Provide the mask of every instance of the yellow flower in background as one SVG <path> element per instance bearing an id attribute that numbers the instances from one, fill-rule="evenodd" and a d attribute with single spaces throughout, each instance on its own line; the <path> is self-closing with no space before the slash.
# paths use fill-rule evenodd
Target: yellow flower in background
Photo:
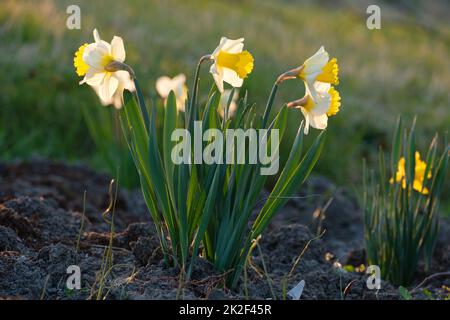
<path id="1" fill-rule="evenodd" d="M 219 115 L 223 118 L 224 118 L 224 111 L 227 106 L 232 90 L 230 89 L 226 89 L 221 95 L 221 96 L 218 108 Z M 235 89 L 234 92 L 228 111 L 228 118 L 233 117 L 237 109 L 237 101 L 239 96 L 239 92 Z"/>
<path id="2" fill-rule="evenodd" d="M 313 98 L 316 99 L 316 93 L 314 89 L 314 83 L 317 81 L 327 83 L 334 85 L 339 85 L 339 79 L 338 75 L 339 69 L 336 58 L 329 59 L 329 55 L 327 51 L 322 46 L 316 53 L 305 61 L 300 69 L 301 70 L 298 77 L 304 81 L 306 85 L 309 89 Z"/>
<path id="3" fill-rule="evenodd" d="M 310 126 L 314 128 L 322 130 L 326 128 L 328 123 L 328 117 L 338 114 L 341 103 L 341 99 L 338 91 L 328 83 L 320 82 L 315 82 L 313 86 L 316 96 L 315 100 L 313 97 L 309 86 L 306 87 L 306 94 L 303 98 L 288 104 L 289 108 L 295 107 L 300 109 L 305 119 L 305 124 L 304 133 L 308 134 Z"/>
<path id="4" fill-rule="evenodd" d="M 174 92 L 176 99 L 177 110 L 183 112 L 185 111 L 185 104 L 187 97 L 187 88 L 185 84 L 186 78 L 184 74 L 180 74 L 172 78 L 165 76 L 163 76 L 157 79 L 156 84 L 156 89 L 158 93 L 162 99 L 166 100 L 169 95 L 170 91 Z"/>
<path id="5" fill-rule="evenodd" d="M 420 154 L 417 150 L 415 153 L 415 171 L 414 176 L 413 189 L 425 195 L 429 194 L 429 190 L 423 186 L 425 178 L 426 163 L 423 160 L 422 162 Z M 403 156 L 399 159 L 397 171 L 395 177 L 395 183 L 402 183 L 402 188 L 405 189 L 406 187 L 406 178 L 405 163 L 405 159 Z M 428 179 L 432 177 L 431 172 L 429 172 L 427 176 Z M 390 178 L 390 183 L 394 183 L 394 178 Z"/>
<path id="6" fill-rule="evenodd" d="M 120 109 L 122 103 L 122 96 L 125 89 L 135 91 L 134 83 L 128 71 L 119 69 L 115 64 L 122 64 L 125 60 L 126 55 L 122 38 L 114 36 L 110 44 L 100 38 L 98 31 L 94 29 L 93 34 L 95 42 L 88 44 L 84 44 L 76 51 L 74 59 L 74 64 L 77 74 L 84 77 L 80 84 L 86 83 L 92 87 L 99 96 L 101 101 L 104 105 L 113 104 Z"/>
<path id="7" fill-rule="evenodd" d="M 234 87 L 241 87 L 245 78 L 252 72 L 254 63 L 253 56 L 247 51 L 243 51 L 244 43 L 244 38 L 233 40 L 222 37 L 218 46 L 211 55 L 211 58 L 214 62 L 210 69 L 210 73 L 212 74 L 218 88 L 221 93 L 224 92 L 223 81 Z"/>

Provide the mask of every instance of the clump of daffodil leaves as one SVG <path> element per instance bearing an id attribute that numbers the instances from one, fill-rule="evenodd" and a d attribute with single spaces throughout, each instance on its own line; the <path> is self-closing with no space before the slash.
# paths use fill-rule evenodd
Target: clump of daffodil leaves
<path id="1" fill-rule="evenodd" d="M 363 203 L 365 227 L 365 245 L 369 264 L 379 266 L 382 278 L 388 280 L 393 284 L 406 286 L 410 284 L 417 267 L 420 258 L 424 258 L 426 270 L 430 265 L 439 230 L 439 219 L 438 215 L 439 199 L 442 192 L 450 153 L 450 146 L 445 142 L 445 147 L 442 153 L 438 155 L 438 135 L 434 137 L 423 159 L 415 145 L 415 120 L 408 133 L 403 127 L 400 117 L 393 138 L 392 148 L 388 170 L 386 168 L 384 153 L 380 149 L 378 174 L 371 170 L 364 169 L 364 186 Z"/>
<path id="2" fill-rule="evenodd" d="M 217 270 L 226 274 L 226 284 L 235 288 L 251 251 L 275 214 L 306 179 L 316 164 L 323 147 L 328 118 L 338 114 L 341 105 L 339 93 L 334 86 L 339 83 L 337 59 L 331 59 L 323 47 L 303 63 L 277 77 L 269 96 L 263 115 L 259 115 L 254 105 L 247 104 L 247 94 L 238 99 L 237 90 L 254 69 L 254 59 L 251 53 L 244 49 L 244 38 L 233 40 L 222 37 L 215 51 L 199 58 L 191 92 L 187 91 L 184 74 L 173 78 L 161 77 L 156 84 L 156 88 L 165 104 L 163 117 L 159 118 L 152 102 L 145 99 L 132 68 L 125 63 L 126 54 L 122 38 L 115 36 L 110 43 L 101 39 L 98 32 L 94 29 L 94 42 L 82 45 L 75 54 L 74 63 L 77 74 L 83 78 L 80 83 L 91 86 L 104 105 L 113 105 L 120 110 L 121 126 L 139 175 L 142 192 L 158 234 L 165 261 L 169 264 L 179 267 L 186 279 L 190 277 L 196 258 L 200 255 L 212 262 Z M 281 170 L 270 194 L 261 204 L 260 194 L 268 177 L 260 173 L 261 164 L 240 163 L 188 164 L 174 164 L 170 155 L 176 143 L 171 140 L 171 133 L 178 128 L 186 129 L 193 135 L 194 121 L 201 121 L 203 130 L 214 128 L 224 132 L 228 129 L 278 129 L 281 141 L 286 128 L 288 116 L 294 116 L 299 109 L 306 121 L 300 121 L 287 161 Z M 305 94 L 297 100 L 285 104 L 269 122 L 277 90 L 283 82 L 294 78 L 305 84 Z M 201 65 L 210 63 L 209 71 L 217 87 L 209 93 L 206 105 L 200 107 L 197 100 Z M 310 127 L 321 130 L 307 149 L 303 147 L 303 140 Z M 255 218 L 251 216 L 256 208 L 260 208 Z M 157 130 L 157 123 L 162 126 L 162 133 Z"/>

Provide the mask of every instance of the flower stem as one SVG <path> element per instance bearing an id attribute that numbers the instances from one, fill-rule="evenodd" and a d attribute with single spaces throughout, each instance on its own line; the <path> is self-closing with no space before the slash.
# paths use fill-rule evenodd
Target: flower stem
<path id="1" fill-rule="evenodd" d="M 197 65 L 197 66 L 194 79 L 194 84 L 193 86 L 190 104 L 188 106 L 188 111 L 186 114 L 186 126 L 188 129 L 192 129 L 194 116 L 195 114 L 195 109 L 197 97 L 198 87 L 199 82 L 200 68 L 202 63 L 207 60 L 210 60 L 211 56 L 212 55 L 205 55 L 200 58 L 200 59 Z"/>
<path id="2" fill-rule="evenodd" d="M 297 78 L 304 68 L 303 64 L 302 66 L 298 67 L 295 68 L 283 73 L 278 77 L 273 86 L 266 107 L 263 118 L 263 128 L 267 128 L 266 127 L 270 114 L 271 110 L 277 91 L 279 85 L 286 80 L 294 79 Z"/>
<path id="3" fill-rule="evenodd" d="M 147 130 L 149 130 L 150 126 L 149 114 L 144 101 L 144 97 L 141 90 L 140 86 L 136 78 L 135 77 L 133 78 L 136 90 L 134 93 L 135 93 L 136 97 L 144 119 L 145 125 Z"/>

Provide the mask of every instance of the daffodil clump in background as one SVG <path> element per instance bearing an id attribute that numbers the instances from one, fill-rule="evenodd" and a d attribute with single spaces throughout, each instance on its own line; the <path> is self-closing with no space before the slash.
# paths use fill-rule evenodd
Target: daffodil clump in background
<path id="1" fill-rule="evenodd" d="M 450 146 L 445 144 L 443 152 L 439 155 L 438 146 L 438 136 L 436 135 L 430 144 L 424 160 L 415 146 L 415 122 L 408 133 L 403 127 L 400 119 L 393 138 L 393 143 L 388 170 L 385 163 L 384 155 L 380 150 L 379 173 L 369 169 L 364 171 L 364 187 L 363 202 L 365 229 L 365 241 L 368 260 L 368 264 L 379 265 L 382 277 L 397 285 L 409 286 L 417 267 L 419 259 L 423 258 L 427 269 L 430 265 L 439 230 L 439 219 L 438 214 L 440 197 L 442 193 L 450 152 Z"/>
<path id="2" fill-rule="evenodd" d="M 92 87 L 104 105 L 112 104 L 120 110 L 120 125 L 138 174 L 143 195 L 155 225 L 166 263 L 180 267 L 184 277 L 189 278 L 196 258 L 199 254 L 212 262 L 217 270 L 227 273 L 227 283 L 231 286 L 236 286 L 249 254 L 275 214 L 306 179 L 319 158 L 324 141 L 324 131 L 314 138 L 310 147 L 303 152 L 303 140 L 309 126 L 323 130 L 327 127 L 327 117 L 339 112 L 340 96 L 332 86 L 338 84 L 336 59 L 328 60 L 328 53 L 322 48 L 303 64 L 277 77 L 269 96 L 263 116 L 258 114 L 255 107 L 247 103 L 247 93 L 240 100 L 238 90 L 254 68 L 254 59 L 251 53 L 244 49 L 244 38 L 234 40 L 222 37 L 217 48 L 211 53 L 201 57 L 197 66 L 192 89 L 188 92 L 184 73 L 171 78 L 166 76 L 158 78 L 155 87 L 164 104 L 163 114 L 158 114 L 155 103 L 149 105 L 140 87 L 132 68 L 125 63 L 125 51 L 122 38 L 114 36 L 110 44 L 102 40 L 94 29 L 94 42 L 82 45 L 75 54 L 74 65 L 78 75 L 84 77 L 80 84 L 86 84 Z M 249 224 L 250 218 L 268 176 L 260 174 L 261 164 L 220 163 L 193 165 L 183 164 L 175 165 L 170 156 L 175 144 L 170 137 L 176 128 L 184 128 L 192 134 L 194 121 L 202 121 L 204 131 L 213 128 L 224 132 L 229 129 L 259 129 L 278 130 L 282 139 L 287 125 L 288 113 L 297 114 L 285 105 L 277 111 L 272 121 L 271 113 L 278 88 L 285 80 L 300 78 L 306 83 L 305 96 L 297 105 L 301 109 L 307 124 L 299 119 L 297 132 L 288 159 L 277 178 L 270 195 L 265 201 L 254 222 Z M 198 106 L 198 93 L 201 65 L 211 63 L 209 70 L 217 89 L 211 91 L 204 106 Z M 267 142 L 278 147 L 278 141 L 271 141 L 272 134 Z M 257 142 L 248 140 L 249 145 Z"/>

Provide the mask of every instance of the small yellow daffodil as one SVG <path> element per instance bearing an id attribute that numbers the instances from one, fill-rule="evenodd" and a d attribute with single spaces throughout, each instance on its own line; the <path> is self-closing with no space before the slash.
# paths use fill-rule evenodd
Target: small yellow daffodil
<path id="1" fill-rule="evenodd" d="M 172 78 L 165 76 L 163 76 L 157 79 L 156 84 L 156 89 L 158 93 L 162 99 L 166 100 L 169 95 L 170 91 L 174 92 L 176 99 L 177 110 L 180 112 L 185 112 L 185 104 L 187 97 L 187 88 L 185 84 L 186 78 L 184 74 L 180 74 Z"/>
<path id="2" fill-rule="evenodd" d="M 81 45 L 74 56 L 74 64 L 77 74 L 84 77 L 80 84 L 86 83 L 92 87 L 98 95 L 102 103 L 106 105 L 113 104 L 120 109 L 122 103 L 122 96 L 125 89 L 135 91 L 134 83 L 129 71 L 125 68 L 123 63 L 126 55 L 122 38 L 114 36 L 110 44 L 100 38 L 98 31 L 94 29 L 93 34 L 95 42 Z"/>
<path id="3" fill-rule="evenodd" d="M 306 95 L 301 99 L 289 103 L 288 107 L 292 108 L 293 107 L 300 109 L 305 119 L 305 124 L 304 133 L 308 134 L 310 126 L 314 128 L 322 130 L 326 128 L 328 123 L 328 117 L 332 116 L 338 113 L 341 105 L 339 92 L 328 83 L 320 82 L 315 82 L 313 86 L 316 96 L 315 100 L 313 97 L 309 86 L 306 87 Z"/>
<path id="4" fill-rule="evenodd" d="M 241 87 L 245 78 L 252 72 L 254 61 L 253 56 L 247 51 L 243 51 L 244 43 L 244 38 L 233 40 L 222 37 L 219 45 L 209 57 L 213 60 L 213 64 L 210 69 L 210 73 L 212 74 L 218 88 L 221 93 L 224 92 L 223 82 L 226 82 L 234 87 Z"/>
<path id="5" fill-rule="evenodd" d="M 415 169 L 413 185 L 413 189 L 425 195 L 429 194 L 429 190 L 423 186 L 425 178 L 426 163 L 421 159 L 420 153 L 417 150 L 415 153 Z M 405 158 L 401 157 L 399 160 L 395 177 L 395 183 L 401 183 L 404 190 L 406 187 L 406 179 L 405 162 Z M 431 172 L 429 172 L 427 176 L 428 179 L 432 177 Z M 390 183 L 394 183 L 394 178 L 390 178 Z"/>

